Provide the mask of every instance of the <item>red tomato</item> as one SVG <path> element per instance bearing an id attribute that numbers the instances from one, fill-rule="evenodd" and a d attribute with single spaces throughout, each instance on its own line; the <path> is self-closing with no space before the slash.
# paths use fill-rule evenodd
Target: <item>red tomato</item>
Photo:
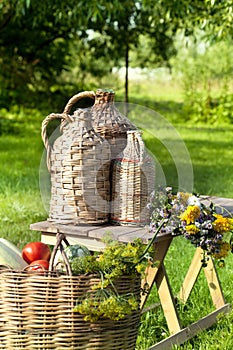
<path id="1" fill-rule="evenodd" d="M 32 262 L 38 260 L 45 260 L 49 261 L 51 254 L 49 246 L 47 244 L 40 242 L 31 242 L 27 244 L 26 244 L 22 250 L 22 256 L 25 261 L 30 264 Z"/>
<path id="2" fill-rule="evenodd" d="M 49 268 L 49 262 L 46 260 L 38 260 L 31 262 L 29 266 L 27 267 L 27 271 L 39 271 L 48 270 Z"/>

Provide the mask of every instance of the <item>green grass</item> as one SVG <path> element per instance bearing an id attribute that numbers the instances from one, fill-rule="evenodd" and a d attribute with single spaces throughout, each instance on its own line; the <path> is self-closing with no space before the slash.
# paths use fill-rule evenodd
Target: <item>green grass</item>
<path id="1" fill-rule="evenodd" d="M 143 135 L 148 149 L 153 153 L 160 168 L 157 174 L 164 177 L 167 185 L 177 186 L 182 185 L 192 186 L 197 193 L 229 197 L 233 197 L 232 159 L 233 153 L 233 126 L 223 126 L 199 125 L 186 122 L 182 110 L 182 102 L 180 93 L 162 91 L 162 88 L 155 93 L 146 94 L 148 90 L 144 89 L 144 94 L 139 87 L 134 94 L 131 102 L 140 106 L 128 115 L 138 126 L 144 130 Z M 10 240 L 21 247 L 29 241 L 40 239 L 40 234 L 29 229 L 30 224 L 48 218 L 41 198 L 39 182 L 39 171 L 43 148 L 40 132 L 41 123 L 45 116 L 35 111 L 21 111 L 15 110 L 10 114 L 5 111 L 0 113 L 0 133 L 0 160 L 1 164 L 0 179 L 0 235 Z M 186 349 L 231 350 L 233 345 L 233 317 L 232 313 L 226 316 L 221 317 L 218 324 L 203 332 L 181 346 L 174 347 L 174 349 Z M 193 247 L 186 241 L 180 237 L 174 240 L 165 261 L 166 267 L 172 286 L 174 294 L 178 292 L 194 252 Z M 201 273 L 197 283 L 186 305 L 178 305 L 182 323 L 185 326 L 214 310 L 203 273 Z M 144 350 L 158 341 L 168 336 L 168 330 L 161 308 L 143 315 L 137 343 L 137 350 Z M 226 301 L 232 303 L 233 260 L 231 255 L 227 260 L 226 267 L 218 270 Z M 159 300 L 155 289 L 148 301 L 148 305 Z M 189 169 L 187 177 L 184 170 L 187 165 L 191 165 L 193 172 L 193 180 L 189 178 Z M 152 106 L 158 113 L 151 112 Z M 179 174 L 183 178 L 180 184 Z"/>
<path id="2" fill-rule="evenodd" d="M 0 157 L 2 165 L 0 175 L 0 224 L 1 236 L 6 238 L 17 244 L 20 248 L 29 241 L 40 239 L 39 234 L 31 231 L 29 227 L 31 223 L 47 218 L 40 196 L 39 181 L 39 166 L 43 148 L 40 135 L 40 121 L 44 118 L 34 111 L 32 114 L 27 113 L 15 114 L 15 119 L 18 124 L 17 129 L 12 130 L 12 127 L 0 136 Z"/>
<path id="3" fill-rule="evenodd" d="M 232 178 L 233 166 L 231 160 L 233 157 L 233 125 L 222 125 L 214 126 L 206 124 L 195 124 L 183 122 L 181 117 L 176 123 L 172 122 L 173 119 L 168 112 L 164 114 L 157 113 L 148 108 L 133 105 L 128 115 L 131 120 L 139 127 L 143 130 L 143 137 L 147 147 L 153 154 L 158 165 L 157 171 L 158 179 L 162 173 L 168 186 L 179 187 L 184 190 L 191 188 L 195 192 L 202 194 L 226 197 L 233 197 L 233 176 Z"/>
<path id="4" fill-rule="evenodd" d="M 233 318 L 233 312 L 225 316 L 220 314 L 218 322 L 209 329 L 201 332 L 196 336 L 182 345 L 172 347 L 175 349 L 215 350 L 216 349 L 231 350 L 233 343 L 233 328 L 232 324 Z M 186 304 L 178 303 L 177 307 L 182 326 L 186 327 L 192 323 L 197 321 L 202 317 L 215 310 L 210 295 L 207 283 L 203 271 L 201 271 L 196 283 Z M 178 293 L 194 253 L 194 248 L 186 240 L 181 237 L 177 237 L 173 241 L 165 260 L 165 265 L 174 296 Z M 169 336 L 169 333 L 164 315 L 160 307 L 158 309 L 150 311 L 142 316 L 136 350 L 144 350 Z M 233 262 L 232 255 L 226 259 L 226 268 L 221 268 L 216 266 L 221 283 L 226 302 L 232 303 L 232 294 Z M 146 306 L 154 303 L 158 303 L 159 299 L 155 287 L 152 293 L 148 299 Z"/>
<path id="5" fill-rule="evenodd" d="M 195 191 L 204 194 L 214 195 L 233 198 L 233 179 L 232 175 L 233 171 L 233 166 L 231 160 L 233 157 L 233 126 L 217 127 L 211 127 L 207 126 L 187 127 L 180 127 L 179 130 L 182 138 L 185 142 L 190 153 L 194 172 L 194 187 Z"/>

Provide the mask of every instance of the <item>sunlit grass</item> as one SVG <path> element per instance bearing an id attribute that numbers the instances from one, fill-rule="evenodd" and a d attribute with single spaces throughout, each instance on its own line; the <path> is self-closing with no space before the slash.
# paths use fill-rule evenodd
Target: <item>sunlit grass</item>
<path id="1" fill-rule="evenodd" d="M 183 126 L 179 127 L 179 131 L 190 153 L 194 171 L 194 188 L 197 193 L 212 195 L 233 198 L 233 165 L 231 160 L 233 157 L 233 126 L 225 126 L 213 127 L 206 125 L 208 126 L 193 126 L 187 127 Z"/>
<path id="2" fill-rule="evenodd" d="M 228 350 L 232 349 L 233 341 L 233 328 L 232 324 L 233 318 L 232 312 L 227 315 L 218 315 L 218 323 L 213 325 L 210 329 L 200 332 L 192 339 L 179 346 L 174 346 L 173 349 L 198 350 L 206 349 L 210 350 L 221 349 Z M 205 316 L 209 313 L 215 310 L 209 291 L 206 279 L 203 271 L 201 271 L 187 302 L 184 304 L 178 302 L 177 307 L 181 323 L 183 327 L 187 327 L 194 322 Z M 165 260 L 165 265 L 170 282 L 173 294 L 177 296 L 195 250 L 183 237 L 176 237 L 173 241 Z M 160 341 L 168 337 L 169 333 L 165 318 L 160 306 L 156 309 L 148 312 L 142 315 L 141 322 L 137 344 L 137 350 L 145 350 Z M 233 264 L 232 255 L 226 259 L 226 266 L 223 268 L 216 266 L 225 298 L 227 303 L 233 303 L 232 292 Z M 160 302 L 155 287 L 152 293 L 149 297 L 146 306 Z"/>
<path id="3" fill-rule="evenodd" d="M 0 136 L 0 160 L 2 164 L 0 174 L 0 228 L 1 236 L 6 238 L 21 247 L 25 244 L 30 241 L 39 239 L 39 234 L 30 230 L 29 225 L 34 222 L 42 220 L 46 215 L 41 199 L 39 184 L 39 172 L 40 160 L 43 148 L 40 136 L 40 128 L 33 130 L 33 120 L 28 121 L 28 116 L 25 114 L 25 121 L 17 131 L 21 131 L 15 135 L 4 134 Z M 24 124 L 29 124 L 25 128 Z M 30 129 L 30 122 L 32 124 Z"/>
<path id="4" fill-rule="evenodd" d="M 0 160 L 1 164 L 0 177 L 0 235 L 10 240 L 21 247 L 29 241 L 40 239 L 40 234 L 29 229 L 30 224 L 47 218 L 47 213 L 43 206 L 39 184 L 39 170 L 43 149 L 40 132 L 40 125 L 44 117 L 37 112 L 28 115 L 21 113 L 20 115 L 12 114 L 11 119 L 16 115 L 17 126 L 13 131 L 11 123 L 7 126 L 10 131 L 0 135 Z M 184 143 L 191 160 L 194 176 L 194 190 L 199 193 L 215 195 L 223 197 L 233 197 L 232 159 L 233 155 L 233 126 L 224 126 L 198 125 L 185 122 L 185 117 L 182 113 L 181 107 L 182 103 L 180 90 L 171 92 L 165 85 L 163 89 L 157 90 L 153 88 L 149 94 L 145 86 L 140 88 L 136 86 L 131 102 L 154 109 L 164 117 L 175 129 Z M 183 345 L 174 347 L 174 349 L 215 350 L 231 350 L 233 346 L 233 314 L 221 317 L 219 323 L 208 330 L 202 332 Z M 178 293 L 181 284 L 193 256 L 194 250 L 188 242 L 180 237 L 175 238 L 167 255 L 165 263 L 174 294 Z M 209 294 L 204 275 L 201 273 L 197 283 L 186 305 L 178 305 L 179 311 L 183 325 L 186 326 L 214 309 Z M 137 350 L 144 350 L 158 341 L 167 337 L 169 333 L 163 313 L 160 308 L 143 315 L 137 343 Z M 149 127 L 143 134 L 147 147 L 156 157 L 166 177 L 167 185 L 177 185 L 177 171 L 174 159 L 161 141 L 153 137 L 153 130 L 149 120 L 143 122 Z M 219 275 L 226 301 L 232 303 L 233 260 L 231 255 L 227 260 L 226 267 L 222 269 L 218 268 Z M 156 289 L 149 298 L 148 303 L 159 302 Z M 165 128 L 161 136 L 166 139 L 166 132 Z"/>

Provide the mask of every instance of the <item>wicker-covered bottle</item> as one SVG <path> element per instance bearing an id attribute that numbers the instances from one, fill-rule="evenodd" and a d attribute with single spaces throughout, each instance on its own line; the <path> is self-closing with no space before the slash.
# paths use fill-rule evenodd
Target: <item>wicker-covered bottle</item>
<path id="1" fill-rule="evenodd" d="M 48 154 L 48 165 L 51 175 L 51 194 L 49 220 L 58 223 L 75 225 L 82 223 L 100 224 L 109 221 L 109 206 L 110 186 L 109 177 L 110 155 L 110 147 L 107 141 L 94 131 L 91 122 L 91 116 L 88 110 L 84 110 L 78 109 L 71 118 L 66 114 L 53 114 L 48 116 L 43 123 L 43 138 Z M 46 126 L 50 120 L 58 118 L 63 120 L 62 135 L 56 139 L 52 147 L 49 144 L 46 134 Z"/>
<path id="2" fill-rule="evenodd" d="M 104 138 L 108 141 L 111 147 L 111 158 L 115 159 L 126 146 L 127 130 L 134 130 L 138 129 L 131 123 L 129 119 L 122 115 L 119 110 L 115 107 L 114 100 L 115 94 L 113 90 L 109 89 L 98 89 L 95 94 L 95 101 L 91 111 L 93 119 L 93 126 L 94 130 L 100 134 Z"/>
<path id="3" fill-rule="evenodd" d="M 113 161 L 112 166 L 112 177 L 111 181 L 112 185 L 111 196 L 111 211 L 110 220 L 112 224 L 129 225 L 135 225 L 142 226 L 148 224 L 149 220 L 149 212 L 147 208 L 149 197 L 155 186 L 155 167 L 153 159 L 148 153 L 142 139 L 141 131 L 132 130 L 127 132 L 127 145 L 118 158 Z"/>

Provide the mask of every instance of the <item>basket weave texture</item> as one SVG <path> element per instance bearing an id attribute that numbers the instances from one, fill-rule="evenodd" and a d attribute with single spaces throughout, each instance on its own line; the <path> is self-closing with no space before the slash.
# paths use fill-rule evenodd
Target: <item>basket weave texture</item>
<path id="1" fill-rule="evenodd" d="M 73 96 L 68 102 L 62 114 L 52 114 L 47 117 L 42 124 L 42 136 L 47 152 L 47 162 L 51 175 L 51 195 L 49 221 L 64 224 L 101 224 L 109 222 L 116 224 L 146 225 L 149 221 L 148 213 L 146 206 L 150 194 L 154 189 L 155 174 L 154 163 L 147 153 L 141 137 L 140 131 L 125 117 L 119 112 L 114 103 L 114 91 L 98 89 L 96 93 L 89 91 L 83 92 Z M 52 147 L 47 136 L 47 124 L 53 119 L 61 118 L 60 128 L 62 135 L 55 140 Z M 92 107 L 84 110 L 77 109 L 71 117 L 70 112 L 78 100 L 88 97 L 95 100 Z"/>
<path id="2" fill-rule="evenodd" d="M 107 90 L 97 89 L 95 96 L 95 102 L 91 110 L 93 121 L 93 127 L 95 131 L 99 133 L 102 137 L 108 141 L 111 147 L 111 159 L 115 159 L 125 147 L 127 142 L 127 130 L 137 130 L 136 126 L 131 123 L 129 119 L 122 115 L 119 110 L 115 107 L 114 100 L 115 94 L 113 90 Z"/>
<path id="3" fill-rule="evenodd" d="M 76 299 L 83 298 L 92 286 L 101 280 L 96 276 L 75 276 L 71 277 L 67 276 L 45 275 L 44 276 L 30 275 L 25 272 L 10 271 L 0 272 L 0 281 L 1 285 L 0 296 L 0 349 L 8 350 L 23 349 L 33 350 L 64 349 L 80 349 L 84 350 L 91 349 L 108 350 L 112 349 L 121 350 L 134 350 L 136 341 L 139 321 L 139 311 L 135 311 L 130 315 L 119 321 L 101 320 L 95 323 L 86 322 L 80 314 L 73 312 Z M 130 292 L 139 293 L 140 289 L 140 282 L 125 276 L 115 284 L 119 293 L 126 293 Z"/>
<path id="4" fill-rule="evenodd" d="M 67 275 L 59 275 L 53 271 L 44 271 L 38 274 L 22 271 L 6 270 L 0 270 L 0 349 L 9 350 L 23 349 L 26 350 L 45 350 L 52 349 L 61 350 L 65 349 L 80 350 L 90 350 L 94 349 L 99 350 L 134 350 L 136 342 L 140 316 L 140 310 L 133 311 L 132 313 L 121 320 L 117 321 L 113 321 L 108 319 L 101 319 L 94 323 L 84 321 L 83 316 L 78 313 L 73 311 L 77 300 L 82 300 L 88 292 L 93 291 L 91 287 L 101 281 L 99 275 L 81 275 L 77 276 Z M 140 279 L 139 275 L 135 277 L 127 276 L 123 276 L 113 283 L 120 295 L 133 292 L 140 302 Z"/>
<path id="5" fill-rule="evenodd" d="M 56 139 L 49 153 L 48 165 L 51 173 L 51 195 L 49 220 L 59 223 L 66 224 L 92 223 L 97 224 L 106 223 L 109 219 L 109 204 L 110 188 L 109 177 L 110 155 L 110 147 L 107 141 L 102 139 L 92 128 L 90 116 L 89 112 L 85 110 L 77 110 L 71 120 L 66 117 L 67 123 L 63 123 L 62 130 L 62 135 Z M 54 114 L 47 117 L 46 124 L 52 119 L 56 119 L 58 115 Z"/>
<path id="6" fill-rule="evenodd" d="M 118 159 L 113 160 L 112 173 L 112 179 L 111 218 L 111 222 L 123 225 L 144 225 L 149 223 L 149 212 L 146 207 L 151 193 L 154 189 L 155 185 L 155 169 L 153 160 L 147 152 L 141 136 L 141 131 L 127 131 L 127 145 Z"/>

